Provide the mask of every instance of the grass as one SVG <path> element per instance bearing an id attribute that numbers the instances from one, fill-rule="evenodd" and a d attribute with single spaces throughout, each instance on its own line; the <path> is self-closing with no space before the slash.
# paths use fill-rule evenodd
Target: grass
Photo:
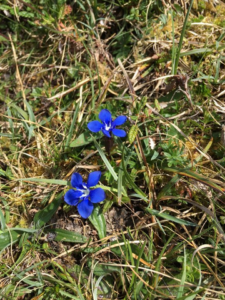
<path id="1" fill-rule="evenodd" d="M 2 21 L 0 25 L 0 66 L 1 70 L 0 95 L 0 175 L 1 179 L 0 210 L 0 299 L 20 300 L 101 299 L 147 300 L 160 299 L 225 299 L 224 254 L 224 203 L 225 199 L 224 122 L 224 19 L 225 5 L 223 1 L 190 1 L 189 5 L 183 1 L 87 1 L 67 2 L 63 0 L 32 1 L 28 0 L 12 2 L 4 0 L 0 7 Z M 69 188 L 71 175 L 78 171 L 86 181 L 89 173 L 100 169 L 102 175 L 99 185 L 106 192 L 106 200 L 96 206 L 91 216 L 86 221 L 80 217 L 75 207 L 66 205 L 63 196 Z M 127 120 L 123 128 L 128 133 L 126 138 L 115 137 L 113 144 L 107 144 L 102 133 L 90 133 L 86 123 L 98 119 L 98 113 L 104 108 L 111 110 L 113 117 L 126 114 Z"/>

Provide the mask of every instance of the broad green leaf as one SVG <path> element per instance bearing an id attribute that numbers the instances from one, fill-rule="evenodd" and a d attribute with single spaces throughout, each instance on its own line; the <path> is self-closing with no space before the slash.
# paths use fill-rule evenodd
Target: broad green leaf
<path id="1" fill-rule="evenodd" d="M 0 251 L 4 250 L 4 249 L 10 245 L 16 243 L 14 242 L 18 241 L 19 237 L 20 237 L 20 233 L 15 231 L 10 231 L 10 233 L 7 229 L 7 231 L 1 232 L 0 235 Z"/>
<path id="2" fill-rule="evenodd" d="M 165 213 L 160 213 L 162 212 L 153 209 L 145 208 L 145 211 L 151 214 L 152 215 L 154 215 L 158 217 L 162 217 L 162 218 L 167 220 L 172 221 L 179 224 L 189 226 L 197 226 L 196 224 L 191 222 L 180 219 L 177 218 Z"/>
<path id="3" fill-rule="evenodd" d="M 99 238 L 101 239 L 105 237 L 106 235 L 106 224 L 105 219 L 100 206 L 98 204 L 94 209 L 89 219 L 92 224 L 98 232 Z"/>
<path id="4" fill-rule="evenodd" d="M 28 115 L 25 111 L 15 104 L 11 102 L 9 105 L 11 107 L 15 109 L 25 120 L 29 120 Z"/>
<path id="5" fill-rule="evenodd" d="M 55 238 L 53 239 L 56 241 L 64 242 L 81 243 L 85 243 L 87 242 L 87 238 L 84 236 L 78 233 L 62 229 L 54 228 L 56 229 L 49 229 L 45 232 L 50 232 L 56 234 Z"/>
<path id="6" fill-rule="evenodd" d="M 154 151 L 152 157 L 151 156 L 151 161 L 155 160 L 159 155 L 159 152 L 158 151 Z"/>
<path id="7" fill-rule="evenodd" d="M 134 141 L 137 135 L 138 131 L 138 127 L 137 125 L 133 125 L 129 131 L 128 136 L 129 143 L 132 144 Z"/>
<path id="8" fill-rule="evenodd" d="M 52 184 L 61 185 L 69 185 L 69 182 L 65 180 L 53 179 L 37 178 L 21 178 L 17 180 L 28 181 L 42 183 Z"/>
<path id="9" fill-rule="evenodd" d="M 82 133 L 82 134 L 78 136 L 75 140 L 70 143 L 70 147 L 80 147 L 91 143 L 92 142 L 92 138 L 91 138 L 90 134 L 88 134 Z"/>
<path id="10" fill-rule="evenodd" d="M 34 219 L 35 226 L 36 228 L 40 228 L 45 225 L 48 221 L 50 221 L 53 215 L 54 215 L 61 203 L 61 199 L 63 194 L 63 192 L 61 192 L 56 199 L 55 199 L 43 209 L 42 210 L 35 214 Z"/>
<path id="11" fill-rule="evenodd" d="M 16 228 L 10 228 L 3 230 L 5 231 L 0 231 L 0 250 L 2 250 L 6 248 L 8 246 L 16 242 L 22 234 L 24 232 L 33 233 L 37 231 L 36 229 L 30 228 L 19 228 L 14 227 Z"/>

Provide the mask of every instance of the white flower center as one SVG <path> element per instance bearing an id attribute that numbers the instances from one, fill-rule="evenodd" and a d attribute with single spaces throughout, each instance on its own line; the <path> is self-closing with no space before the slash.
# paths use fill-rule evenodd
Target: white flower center
<path id="1" fill-rule="evenodd" d="M 83 193 L 82 194 L 80 197 L 81 198 L 87 198 L 85 197 L 89 196 L 90 191 L 84 184 L 83 187 L 85 189 L 76 189 L 78 190 Z"/>
<path id="2" fill-rule="evenodd" d="M 87 197 L 88 196 L 90 192 L 89 189 L 85 189 L 87 190 L 82 190 L 83 194 L 82 197 Z"/>
<path id="3" fill-rule="evenodd" d="M 111 128 L 111 123 L 108 124 L 108 126 L 105 122 L 105 126 L 104 126 L 106 131 L 109 131 Z"/>

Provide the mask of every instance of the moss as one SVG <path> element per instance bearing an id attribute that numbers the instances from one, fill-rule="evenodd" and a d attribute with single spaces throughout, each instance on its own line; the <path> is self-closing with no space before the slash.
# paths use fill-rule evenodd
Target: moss
<path id="1" fill-rule="evenodd" d="M 206 9 L 206 5 L 205 1 L 201 0 L 199 0 L 198 3 L 198 9 L 199 11 L 204 10 Z"/>

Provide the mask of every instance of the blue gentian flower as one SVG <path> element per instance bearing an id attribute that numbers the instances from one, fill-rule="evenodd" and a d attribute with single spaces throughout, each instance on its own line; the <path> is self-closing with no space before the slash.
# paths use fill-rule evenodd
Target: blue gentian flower
<path id="1" fill-rule="evenodd" d="M 86 219 L 90 216 L 94 208 L 93 202 L 94 203 L 98 203 L 104 200 L 105 198 L 105 193 L 103 189 L 102 188 L 90 189 L 90 188 L 95 186 L 98 182 L 99 181 L 101 176 L 101 172 L 100 171 L 97 171 L 90 173 L 88 178 L 87 183 L 84 183 L 82 177 L 79 173 L 73 173 L 71 179 L 71 184 L 73 188 L 76 188 L 76 190 L 72 189 L 68 190 L 64 196 L 64 199 L 66 203 L 70 205 L 77 206 L 78 211 L 81 216 L 82 217 Z"/>
<path id="2" fill-rule="evenodd" d="M 111 135 L 110 136 L 111 132 L 116 136 L 120 137 L 124 137 L 126 136 L 126 132 L 123 130 L 115 128 L 117 126 L 124 124 L 127 118 L 126 116 L 119 116 L 114 120 L 112 120 L 112 118 L 111 114 L 107 109 L 103 109 L 99 114 L 99 118 L 103 123 L 100 122 L 96 120 L 97 121 L 92 121 L 88 123 L 88 129 L 93 132 L 97 132 L 101 130 L 105 136 L 109 137 L 110 139 Z"/>

